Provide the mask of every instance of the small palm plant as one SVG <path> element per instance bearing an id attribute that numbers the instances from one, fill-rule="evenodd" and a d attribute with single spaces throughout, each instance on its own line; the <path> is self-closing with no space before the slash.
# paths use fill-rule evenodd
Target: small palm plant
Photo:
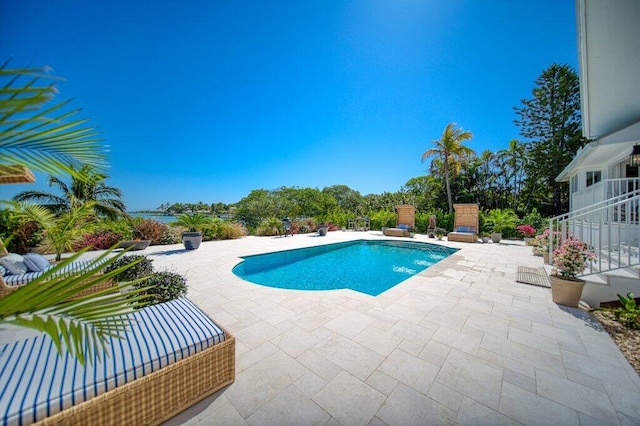
<path id="1" fill-rule="evenodd" d="M 190 231 L 182 233 L 183 244 L 187 250 L 193 250 L 198 249 L 202 241 L 202 232 L 205 227 L 212 223 L 212 219 L 210 217 L 198 212 L 195 213 L 179 215 L 176 221 L 176 224 L 186 227 Z"/>
<path id="2" fill-rule="evenodd" d="M 45 237 L 43 244 L 45 251 L 53 250 L 56 254 L 55 258 L 56 262 L 61 260 L 62 253 L 73 251 L 73 244 L 81 238 L 83 230 L 94 216 L 93 201 L 70 208 L 72 209 L 57 216 L 43 206 L 27 203 L 13 203 L 13 206 L 19 217 L 36 222 L 44 229 Z"/>
<path id="3" fill-rule="evenodd" d="M 177 217 L 176 224 L 188 228 L 190 232 L 196 232 L 201 231 L 206 226 L 211 223 L 212 219 L 210 217 L 198 212 L 190 214 L 182 214 Z"/>

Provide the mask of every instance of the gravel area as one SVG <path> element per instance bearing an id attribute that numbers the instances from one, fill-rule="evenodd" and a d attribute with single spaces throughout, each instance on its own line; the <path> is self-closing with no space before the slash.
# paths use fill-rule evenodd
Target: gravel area
<path id="1" fill-rule="evenodd" d="M 629 328 L 615 320 L 613 312 L 605 310 L 592 311 L 595 316 L 611 336 L 614 341 L 631 365 L 635 368 L 636 372 L 640 375 L 640 330 Z"/>

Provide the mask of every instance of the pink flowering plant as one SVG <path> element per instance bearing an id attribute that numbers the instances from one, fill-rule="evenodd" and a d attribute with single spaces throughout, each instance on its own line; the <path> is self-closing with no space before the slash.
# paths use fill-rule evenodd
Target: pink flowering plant
<path id="1" fill-rule="evenodd" d="M 577 274 L 583 272 L 586 267 L 586 262 L 597 258 L 596 254 L 589 249 L 587 244 L 573 237 L 569 237 L 557 248 L 553 252 L 553 256 L 554 270 L 551 272 L 556 275 L 561 276 L 566 279 L 576 279 Z"/>
<path id="2" fill-rule="evenodd" d="M 528 224 L 523 224 L 516 227 L 516 230 L 522 234 L 525 238 L 530 238 L 534 236 L 536 232 L 536 229 L 532 226 Z"/>
<path id="3" fill-rule="evenodd" d="M 541 254 L 549 250 L 549 245 L 550 235 L 552 236 L 553 246 L 556 247 L 558 243 L 558 238 L 561 232 L 557 231 L 549 232 L 549 229 L 545 229 L 541 234 L 537 235 L 533 241 L 533 245 L 537 253 Z"/>

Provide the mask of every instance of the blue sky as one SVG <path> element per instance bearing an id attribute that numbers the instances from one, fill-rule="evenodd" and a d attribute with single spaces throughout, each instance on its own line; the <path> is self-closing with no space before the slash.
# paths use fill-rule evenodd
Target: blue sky
<path id="1" fill-rule="evenodd" d="M 475 134 L 469 146 L 478 152 L 507 148 L 509 140 L 519 137 L 513 109 L 524 98 L 530 98 L 536 77 L 553 62 L 578 66 L 574 0 L 418 0 L 304 1 L 147 1 L 1 0 L 0 5 L 0 58 L 12 60 L 12 66 L 47 65 L 66 80 L 59 84 L 59 100 L 73 98 L 72 106 L 83 108 L 82 117 L 89 117 L 110 147 L 109 184 L 121 188 L 129 210 L 153 209 L 165 202 L 237 202 L 253 189 L 273 189 L 283 186 L 316 187 L 344 184 L 364 194 L 396 191 L 410 179 L 426 173 L 420 157 L 451 121 Z M 0 187 L 0 200 L 27 189 L 47 189 L 45 175 L 37 175 L 37 184 Z"/>

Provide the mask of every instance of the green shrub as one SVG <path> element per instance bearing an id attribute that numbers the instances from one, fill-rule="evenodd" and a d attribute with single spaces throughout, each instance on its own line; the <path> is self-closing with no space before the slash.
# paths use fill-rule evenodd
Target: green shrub
<path id="1" fill-rule="evenodd" d="M 507 225 L 502 228 L 502 237 L 506 239 L 519 239 L 520 237 L 520 233 L 519 233 L 514 225 Z"/>
<path id="2" fill-rule="evenodd" d="M 274 236 L 283 234 L 284 230 L 282 221 L 274 217 L 264 219 L 256 229 L 256 235 L 261 236 Z"/>
<path id="3" fill-rule="evenodd" d="M 524 216 L 524 217 L 521 221 L 522 224 L 528 224 L 534 227 L 538 232 L 542 232 L 546 228 L 548 227 L 548 220 L 539 213 L 535 207 L 531 212 Z"/>
<path id="4" fill-rule="evenodd" d="M 518 233 L 515 229 L 519 222 L 518 217 L 514 211 L 510 209 L 493 209 L 484 215 L 484 222 L 487 232 L 502 233 L 504 238 L 508 238 L 507 235 L 512 232 L 514 237 L 517 237 Z"/>
<path id="5" fill-rule="evenodd" d="M 133 287 L 137 289 L 149 287 L 146 291 L 142 292 L 143 295 L 150 296 L 150 303 L 155 304 L 167 302 L 186 295 L 187 291 L 186 279 L 181 275 L 177 273 L 166 271 L 154 272 L 145 280 L 139 283 L 133 285 Z"/>
<path id="6" fill-rule="evenodd" d="M 234 222 L 222 222 L 217 225 L 217 238 L 221 240 L 231 239 L 235 239 L 240 238 L 247 235 L 247 231 L 245 227 L 238 223 Z"/>
<path id="7" fill-rule="evenodd" d="M 104 269 L 105 273 L 109 272 L 139 260 L 138 263 L 114 276 L 114 281 L 119 282 L 127 282 L 150 275 L 153 271 L 152 261 L 145 256 L 141 255 L 125 255 L 114 261 Z"/>
<path id="8" fill-rule="evenodd" d="M 633 293 L 628 293 L 626 297 L 618 293 L 618 297 L 622 306 L 622 307 L 614 309 L 614 315 L 617 320 L 620 321 L 630 328 L 636 329 L 640 329 L 640 308 L 637 304 Z"/>
<path id="9" fill-rule="evenodd" d="M 415 218 L 415 232 L 420 233 L 426 234 L 428 229 L 429 223 L 429 218 L 432 214 L 421 212 L 417 212 Z"/>
<path id="10" fill-rule="evenodd" d="M 292 232 L 295 233 L 302 233 L 300 234 L 315 232 L 317 231 L 317 222 L 312 218 L 303 218 L 305 219 L 295 220 L 292 224 Z"/>
<path id="11" fill-rule="evenodd" d="M 166 226 L 165 230 L 160 238 L 158 243 L 166 245 L 167 244 L 177 244 L 182 242 L 182 229 L 172 226 Z"/>
<path id="12" fill-rule="evenodd" d="M 393 212 L 381 210 L 377 212 L 372 213 L 370 217 L 370 228 L 373 230 L 380 230 L 384 227 L 393 227 L 396 225 L 397 213 Z"/>
<path id="13" fill-rule="evenodd" d="M 122 240 L 130 240 L 134 238 L 134 228 L 132 223 L 128 220 L 124 219 L 120 219 L 112 220 L 105 219 L 97 222 L 90 228 L 92 232 L 101 231 L 108 231 L 114 234 L 117 234 L 121 236 Z"/>

